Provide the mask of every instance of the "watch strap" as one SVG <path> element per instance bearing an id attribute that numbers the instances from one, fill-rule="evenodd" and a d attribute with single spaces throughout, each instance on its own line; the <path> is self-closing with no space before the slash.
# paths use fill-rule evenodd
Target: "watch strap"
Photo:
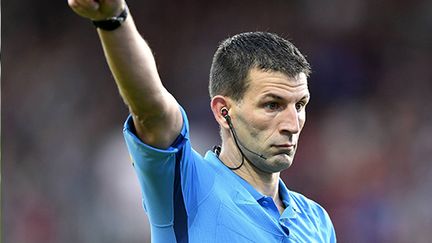
<path id="1" fill-rule="evenodd" d="M 92 21 L 92 22 L 97 28 L 102 29 L 108 31 L 112 31 L 116 29 L 122 25 L 122 24 L 126 19 L 128 15 L 128 11 L 129 12 L 127 7 L 125 4 L 125 7 L 121 13 L 117 16 L 113 17 L 103 20 Z"/>

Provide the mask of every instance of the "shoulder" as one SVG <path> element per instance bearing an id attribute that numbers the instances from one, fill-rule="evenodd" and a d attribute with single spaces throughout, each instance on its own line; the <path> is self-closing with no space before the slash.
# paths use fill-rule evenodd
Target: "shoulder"
<path id="1" fill-rule="evenodd" d="M 319 204 L 313 200 L 300 193 L 294 191 L 290 191 L 290 195 L 300 208 L 308 211 L 312 211 L 318 214 L 325 212 L 325 209 Z"/>
<path id="2" fill-rule="evenodd" d="M 189 125 L 186 113 L 183 108 L 179 106 L 183 119 L 183 125 L 181 130 L 174 142 L 168 148 L 164 149 L 154 147 L 146 143 L 140 139 L 136 131 L 134 123 L 131 115 L 129 115 L 124 124 L 123 129 L 123 133 L 125 140 L 127 146 L 132 159 L 136 163 L 141 164 L 141 161 L 145 161 L 154 160 L 162 161 L 175 155 L 180 151 L 185 158 L 186 156 L 183 150 L 189 139 Z"/>

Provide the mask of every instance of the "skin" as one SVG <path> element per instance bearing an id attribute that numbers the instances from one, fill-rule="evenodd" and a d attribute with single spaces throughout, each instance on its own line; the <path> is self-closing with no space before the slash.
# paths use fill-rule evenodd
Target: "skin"
<path id="1" fill-rule="evenodd" d="M 297 146 L 300 133 L 306 121 L 306 114 L 305 107 L 309 100 L 310 94 L 308 88 L 306 75 L 302 73 L 293 78 L 279 72 L 265 71 L 257 69 L 251 69 L 247 77 L 248 87 L 241 101 L 234 101 L 228 97 L 220 96 L 213 97 L 211 105 L 213 112 L 222 129 L 222 150 L 219 158 L 228 166 L 235 167 L 241 163 L 242 159 L 225 119 L 220 115 L 220 111 L 223 107 L 227 108 L 237 135 L 243 145 L 253 151 L 266 157 L 266 160 L 243 149 L 247 158 L 248 158 L 240 169 L 234 171 L 264 195 L 271 196 L 282 214 L 284 207 L 279 195 L 278 186 L 281 171 L 290 167 L 293 161 Z"/>
<path id="2" fill-rule="evenodd" d="M 211 100 L 211 107 L 217 122 L 221 125 L 222 137 L 222 151 L 220 158 L 227 166 L 236 167 L 241 163 L 241 156 L 235 144 L 226 122 L 220 112 L 224 106 L 228 109 L 238 136 L 242 143 L 251 150 L 263 155 L 268 159 L 264 160 L 253 154 L 245 153 L 248 159 L 240 169 L 234 172 L 238 174 L 263 194 L 272 197 L 282 213 L 283 205 L 280 199 L 278 189 L 278 183 L 280 172 L 291 165 L 297 147 L 298 137 L 305 121 L 305 112 L 303 106 L 298 109 L 299 104 L 306 104 L 309 98 L 306 76 L 301 73 L 293 78 L 277 72 L 268 72 L 252 69 L 248 76 L 249 87 L 240 102 L 236 102 L 228 97 L 216 96 Z M 164 149 L 169 147 L 179 134 L 183 123 L 182 117 L 176 100 L 165 88 L 160 79 L 152 52 L 137 30 L 130 12 L 128 19 L 117 29 L 112 31 L 97 30 L 108 63 L 122 97 L 132 115 L 137 134 L 143 141 L 151 146 Z M 80 16 L 92 20 L 101 20 L 116 16 L 122 11 L 125 5 L 124 0 L 68 0 L 69 7 Z"/>
<path id="3" fill-rule="evenodd" d="M 125 103 L 128 107 L 132 115 L 137 134 L 144 142 L 154 147 L 165 149 L 169 147 L 176 138 L 180 132 L 183 122 L 177 101 L 165 88 L 160 79 L 152 52 L 146 42 L 138 32 L 133 19 L 132 12 L 131 12 L 124 23 L 117 29 L 113 31 L 97 30 L 108 64 L 113 75 L 120 93 Z M 69 5 L 73 11 L 82 17 L 92 20 L 101 20 L 116 16 L 125 8 L 125 0 L 68 0 Z"/>

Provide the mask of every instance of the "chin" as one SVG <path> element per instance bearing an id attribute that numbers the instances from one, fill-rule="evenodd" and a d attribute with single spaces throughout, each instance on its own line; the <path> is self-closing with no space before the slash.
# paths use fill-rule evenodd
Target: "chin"
<path id="1" fill-rule="evenodd" d="M 280 172 L 287 169 L 292 165 L 293 161 L 293 157 L 292 157 L 285 154 L 283 155 L 278 155 L 272 158 L 268 159 L 267 168 L 268 166 L 268 171 L 274 173 Z"/>

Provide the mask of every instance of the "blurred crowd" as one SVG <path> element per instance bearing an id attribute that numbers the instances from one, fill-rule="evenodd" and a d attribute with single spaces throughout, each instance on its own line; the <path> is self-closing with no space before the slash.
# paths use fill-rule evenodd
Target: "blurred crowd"
<path id="1" fill-rule="evenodd" d="M 309 82 L 312 99 L 307 111 L 307 122 L 300 139 L 300 144 L 293 166 L 281 174 L 290 190 L 299 191 L 323 205 L 333 220 L 339 242 L 429 242 L 432 223 L 432 94 L 432 2 L 419 0 L 404 1 L 340 0 L 318 1 L 307 0 L 233 1 L 145 1 L 129 0 L 128 4 L 140 31 L 153 49 L 162 80 L 186 110 L 190 118 L 192 143 L 201 154 L 219 142 L 218 128 L 210 112 L 207 88 L 211 58 L 220 40 L 237 33 L 257 30 L 274 32 L 293 41 L 308 58 L 313 69 Z M 141 204 L 141 192 L 122 138 L 122 125 L 129 112 L 120 97 L 104 59 L 95 30 L 89 21 L 78 17 L 68 7 L 66 1 L 55 1 L 43 5 L 37 1 L 25 3 L 3 0 L 2 50 L 1 177 L 2 243 L 92 242 L 150 242 L 148 223 Z"/>

